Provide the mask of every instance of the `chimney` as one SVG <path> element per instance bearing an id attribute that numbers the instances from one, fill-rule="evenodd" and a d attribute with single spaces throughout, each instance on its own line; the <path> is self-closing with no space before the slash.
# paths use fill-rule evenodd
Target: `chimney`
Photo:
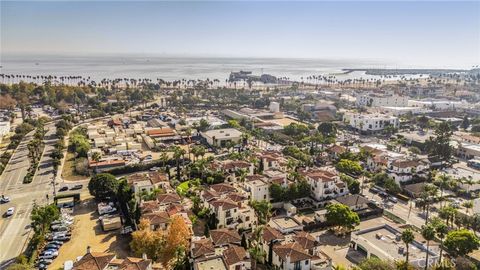
<path id="1" fill-rule="evenodd" d="M 146 253 L 142 253 L 142 258 L 143 260 L 147 260 L 147 256 Z"/>
<path id="2" fill-rule="evenodd" d="M 89 246 L 87 246 L 86 252 L 87 254 L 91 253 L 91 247 Z"/>

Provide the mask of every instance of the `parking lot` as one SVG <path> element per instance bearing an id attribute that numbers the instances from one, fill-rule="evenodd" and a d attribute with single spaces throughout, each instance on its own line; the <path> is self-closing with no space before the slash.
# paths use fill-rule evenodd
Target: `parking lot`
<path id="1" fill-rule="evenodd" d="M 103 231 L 98 219 L 99 215 L 96 211 L 96 203 L 91 197 L 80 202 L 74 209 L 74 223 L 72 227 L 71 240 L 65 243 L 59 250 L 59 255 L 48 268 L 56 270 L 63 267 L 64 262 L 70 260 L 75 261 L 76 258 L 85 254 L 88 246 L 92 246 L 92 252 L 115 252 L 120 257 L 124 257 L 128 255 L 129 247 L 128 249 L 129 238 L 120 234 L 118 230 L 114 231 L 106 232 Z"/>

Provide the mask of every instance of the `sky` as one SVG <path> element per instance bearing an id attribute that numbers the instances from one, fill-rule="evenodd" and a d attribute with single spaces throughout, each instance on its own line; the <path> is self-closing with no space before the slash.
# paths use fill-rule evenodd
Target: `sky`
<path id="1" fill-rule="evenodd" d="M 268 58 L 370 59 L 413 65 L 433 67 L 452 67 L 469 68 L 480 63 L 480 1 L 462 2 L 407 1 L 399 2 L 389 1 L 355 2 L 299 1 L 268 2 L 245 1 L 211 2 L 197 1 L 191 2 L 179 1 L 175 2 L 153 1 L 144 2 L 122 1 L 80 1 L 57 1 L 11 2 L 1 0 L 0 54 L 79 54 L 135 54 L 177 56 L 257 57 Z"/>

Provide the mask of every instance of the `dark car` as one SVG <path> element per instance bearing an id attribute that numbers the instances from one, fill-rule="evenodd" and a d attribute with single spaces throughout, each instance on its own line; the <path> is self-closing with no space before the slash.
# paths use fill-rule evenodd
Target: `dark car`
<path id="1" fill-rule="evenodd" d="M 369 190 L 370 192 L 375 194 L 381 191 L 379 189 L 375 187 L 371 187 Z"/>
<path id="2" fill-rule="evenodd" d="M 74 186 L 69 189 L 71 190 L 78 190 L 83 188 L 83 185 L 81 184 L 76 184 L 78 185 L 74 185 Z"/>
<path id="3" fill-rule="evenodd" d="M 378 196 L 379 194 L 379 196 L 384 198 L 388 197 L 388 194 L 386 192 L 380 191 L 382 192 L 379 192 Z"/>
<path id="4" fill-rule="evenodd" d="M 61 192 L 69 190 L 68 189 L 68 187 L 66 186 L 61 187 L 58 191 Z"/>

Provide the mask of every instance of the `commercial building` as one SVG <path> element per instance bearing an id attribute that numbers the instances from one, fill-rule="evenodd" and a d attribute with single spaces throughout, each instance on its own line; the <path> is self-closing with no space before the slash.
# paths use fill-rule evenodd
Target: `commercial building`
<path id="1" fill-rule="evenodd" d="M 387 224 L 382 225 L 357 231 L 352 233 L 351 248 L 356 251 L 353 255 L 346 254 L 351 258 L 353 257 L 360 262 L 363 258 L 377 257 L 383 260 L 398 261 L 404 261 L 406 257 L 406 252 L 405 245 L 401 239 L 401 234 L 403 229 L 393 227 Z M 425 265 L 425 260 L 427 249 L 423 244 L 416 240 L 410 243 L 409 256 L 409 263 L 418 268 L 423 268 Z M 429 264 L 432 265 L 437 262 L 439 256 L 430 249 L 429 252 Z"/>
<path id="2" fill-rule="evenodd" d="M 207 143 L 213 146 L 224 147 L 229 143 L 237 144 L 240 143 L 242 134 L 243 133 L 238 130 L 233 128 L 229 128 L 225 129 L 220 129 L 210 130 L 203 132 L 201 132 L 201 136 L 207 141 Z"/>
<path id="3" fill-rule="evenodd" d="M 404 107 L 408 105 L 408 96 L 402 96 L 395 94 L 385 94 L 369 93 L 361 94 L 356 97 L 356 106 L 381 107 Z"/>

